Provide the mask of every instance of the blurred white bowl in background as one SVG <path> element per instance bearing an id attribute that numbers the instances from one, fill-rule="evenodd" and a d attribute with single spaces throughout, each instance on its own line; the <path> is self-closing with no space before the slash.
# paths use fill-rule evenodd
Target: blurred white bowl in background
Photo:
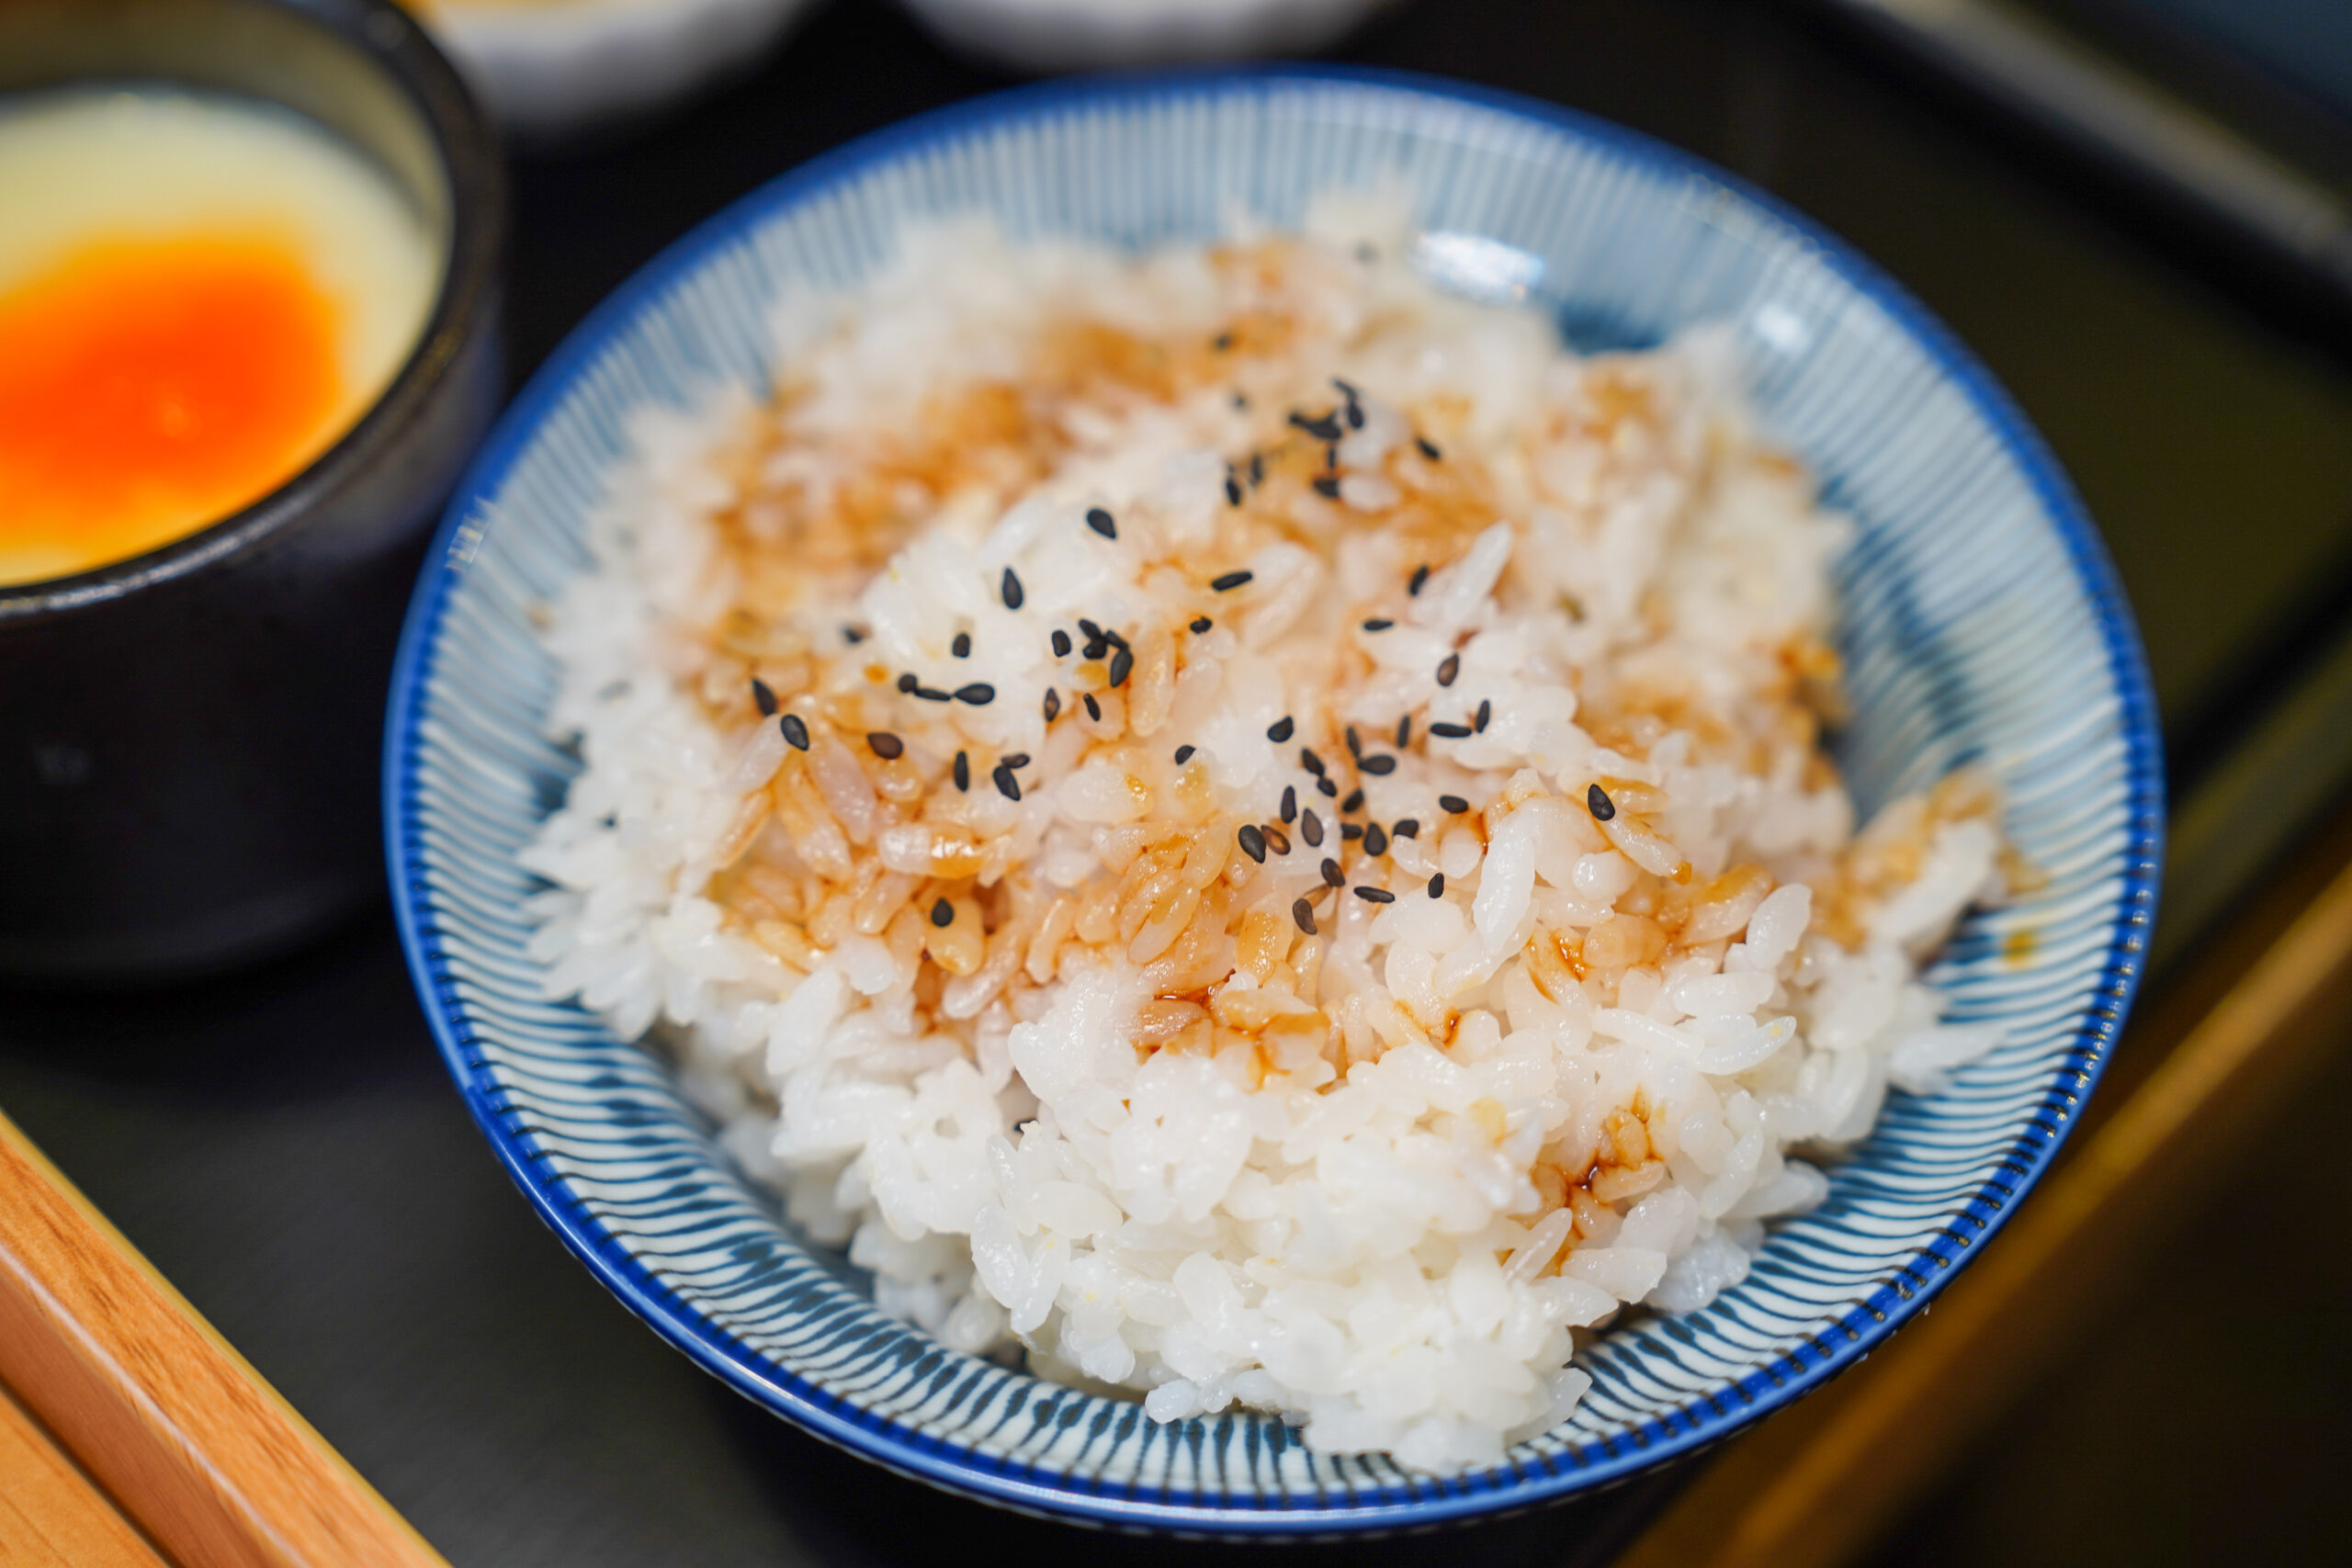
<path id="1" fill-rule="evenodd" d="M 979 59 L 1020 71 L 1040 73 L 1303 52 L 1323 48 L 1390 0 L 901 0 L 907 9 L 944 43 Z"/>
<path id="2" fill-rule="evenodd" d="M 754 65 L 807 0 L 410 0 L 476 91 L 501 121 L 526 141 L 555 139 L 651 111 L 724 74 Z"/>

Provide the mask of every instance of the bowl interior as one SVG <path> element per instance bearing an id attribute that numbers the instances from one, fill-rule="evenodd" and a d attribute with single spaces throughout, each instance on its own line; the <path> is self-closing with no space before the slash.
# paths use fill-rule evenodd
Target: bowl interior
<path id="1" fill-rule="evenodd" d="M 1843 247 L 1694 161 L 1610 127 L 1486 94 L 1386 77 L 1279 72 L 1057 85 L 983 101 L 874 137 L 781 179 L 682 243 L 604 308 L 540 376 L 461 491 L 413 614 L 391 716 L 385 775 L 395 886 L 418 982 L 455 1074 L 514 1176 L 576 1251 L 655 1327 L 752 1397 L 882 1462 L 996 1501 L 1102 1520 L 1252 1531 L 1392 1527 L 1522 1505 L 1621 1476 L 1713 1438 L 1855 1361 L 1942 1285 L 2041 1172 L 2097 1074 L 2129 996 L 2152 903 L 2160 811 L 2151 708 L 2134 631 L 2095 536 L 2039 443 L 1989 380 L 1916 306 Z M 585 560 L 578 532 L 640 403 L 684 404 L 719 379 L 763 378 L 765 308 L 786 284 L 851 285 L 880 265 L 907 219 L 984 208 L 1015 233 L 1080 234 L 1130 246 L 1216 234 L 1236 207 L 1282 223 L 1324 188 L 1379 182 L 1413 192 L 1421 265 L 1453 288 L 1528 300 L 1588 347 L 1653 343 L 1695 321 L 1730 322 L 1758 410 L 1860 525 L 1839 570 L 1855 715 L 1840 756 L 1864 807 L 1973 758 L 2003 780 L 2013 840 L 2050 880 L 2010 908 L 1972 918 L 1930 974 L 1960 1018 L 2000 1021 L 2007 1042 L 1937 1098 L 1894 1097 L 1870 1140 L 1833 1171 L 1829 1201 L 1775 1232 L 1751 1278 L 1700 1314 L 1629 1323 L 1581 1360 L 1596 1385 L 1568 1423 L 1487 1471 L 1435 1482 L 1375 1457 L 1314 1456 L 1275 1420 L 1247 1414 L 1155 1427 L 1135 1404 L 1087 1395 L 958 1355 L 876 1312 L 844 1263 L 804 1247 L 726 1159 L 656 1059 L 540 993 L 518 906 L 535 886 L 512 857 L 562 792 L 573 763 L 539 733 L 554 675 L 528 618 Z"/>

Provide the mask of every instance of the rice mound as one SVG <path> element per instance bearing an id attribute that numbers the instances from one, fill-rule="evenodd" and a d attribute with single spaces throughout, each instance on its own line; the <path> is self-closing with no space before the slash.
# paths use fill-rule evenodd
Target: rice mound
<path id="1" fill-rule="evenodd" d="M 798 296 L 777 312 L 775 387 L 717 391 L 687 412 L 649 411 L 586 531 L 594 563 L 548 611 L 542 633 L 562 672 L 548 724 L 585 763 L 524 860 L 552 885 L 533 905 L 551 995 L 578 998 L 626 1039 L 654 1032 L 746 1170 L 775 1187 L 799 1230 L 872 1271 L 877 1303 L 955 1347 L 1096 1391 L 1132 1391 L 1161 1422 L 1245 1405 L 1282 1414 L 1317 1451 L 1382 1450 L 1430 1472 L 1480 1466 L 1564 1419 L 1589 1385 L 1574 1348 L 1630 1306 L 1690 1312 L 1746 1277 L 1767 1220 L 1822 1200 L 1821 1157 L 1867 1134 L 1890 1087 L 1931 1092 L 1996 1033 L 1947 1022 L 1917 972 L 1965 908 L 2010 885 L 1994 791 L 1967 773 L 1889 807 L 1863 831 L 1819 737 L 1838 707 L 1828 563 L 1849 531 L 1743 410 L 1724 337 L 1698 333 L 1654 353 L 1577 357 L 1536 313 L 1439 293 L 1391 208 L 1335 197 L 1300 231 L 1132 254 L 1005 238 L 976 221 L 911 234 L 888 272 L 853 296 Z"/>

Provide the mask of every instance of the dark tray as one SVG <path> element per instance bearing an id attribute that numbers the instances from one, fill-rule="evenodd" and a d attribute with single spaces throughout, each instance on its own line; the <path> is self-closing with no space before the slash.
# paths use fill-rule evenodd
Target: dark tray
<path id="1" fill-rule="evenodd" d="M 411 996 L 387 918 L 378 917 L 280 967 L 197 988 L 141 997 L 0 997 L 0 1103 L 261 1371 L 454 1562 L 505 1568 L 1005 1561 L 1014 1551 L 1105 1550 L 1103 1538 L 956 1501 L 831 1450 L 720 1388 L 631 1318 L 530 1218 L 445 1078 Z M 1354 39 L 1347 57 L 1476 79 L 1595 111 L 1674 141 L 1784 195 L 1881 259 L 1977 349 L 2047 434 L 2107 532 L 2141 617 L 2172 740 L 2193 782 L 2242 751 L 2242 737 L 2333 629 L 2330 592 L 2352 544 L 2352 375 L 2182 266 L 2149 233 L 2098 215 L 2075 184 L 2039 175 L 2033 155 L 1778 9 L 1690 0 L 1429 0 L 1401 6 Z M 590 306 L 670 240 L 730 199 L 820 150 L 912 112 L 1001 85 L 939 52 L 878 0 L 841 0 L 812 19 L 762 73 L 627 141 L 517 164 L 512 341 L 526 372 Z M 1387 1544 L 1380 1562 L 1603 1562 L 1676 1483 L 1671 1473 L 1519 1519 Z M 1203 1547 L 1120 1542 L 1122 1558 L 1195 1559 Z M 1295 1554 L 1361 1561 L 1363 1547 Z"/>

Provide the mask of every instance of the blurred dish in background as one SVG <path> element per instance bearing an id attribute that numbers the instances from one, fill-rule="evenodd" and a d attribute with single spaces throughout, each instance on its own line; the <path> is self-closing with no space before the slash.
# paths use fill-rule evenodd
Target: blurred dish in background
<path id="1" fill-rule="evenodd" d="M 1026 72 L 1042 73 L 1312 51 L 1329 45 L 1366 17 L 1395 0 L 902 0 L 908 10 L 944 42 L 986 62 Z"/>
<path id="2" fill-rule="evenodd" d="M 382 897 L 371 771 L 380 735 L 373 712 L 430 522 L 494 410 L 503 378 L 497 329 L 504 183 L 488 122 L 449 63 L 391 0 L 0 0 L 0 538 L 23 542 L 16 582 L 0 573 L 0 977 L 108 987 L 216 971 L 289 950 Z"/>
<path id="3" fill-rule="evenodd" d="M 281 484 L 351 425 L 374 400 L 413 347 L 432 303 L 442 266 L 441 243 L 384 172 L 299 116 L 257 102 L 179 92 L 81 89 L 30 96 L 0 113 L 0 584 L 62 577 L 138 555 L 229 514 Z"/>
<path id="4" fill-rule="evenodd" d="M 513 131 L 527 140 L 556 139 L 652 111 L 725 74 L 754 65 L 806 0 L 402 0 L 422 17 L 491 109 Z"/>

